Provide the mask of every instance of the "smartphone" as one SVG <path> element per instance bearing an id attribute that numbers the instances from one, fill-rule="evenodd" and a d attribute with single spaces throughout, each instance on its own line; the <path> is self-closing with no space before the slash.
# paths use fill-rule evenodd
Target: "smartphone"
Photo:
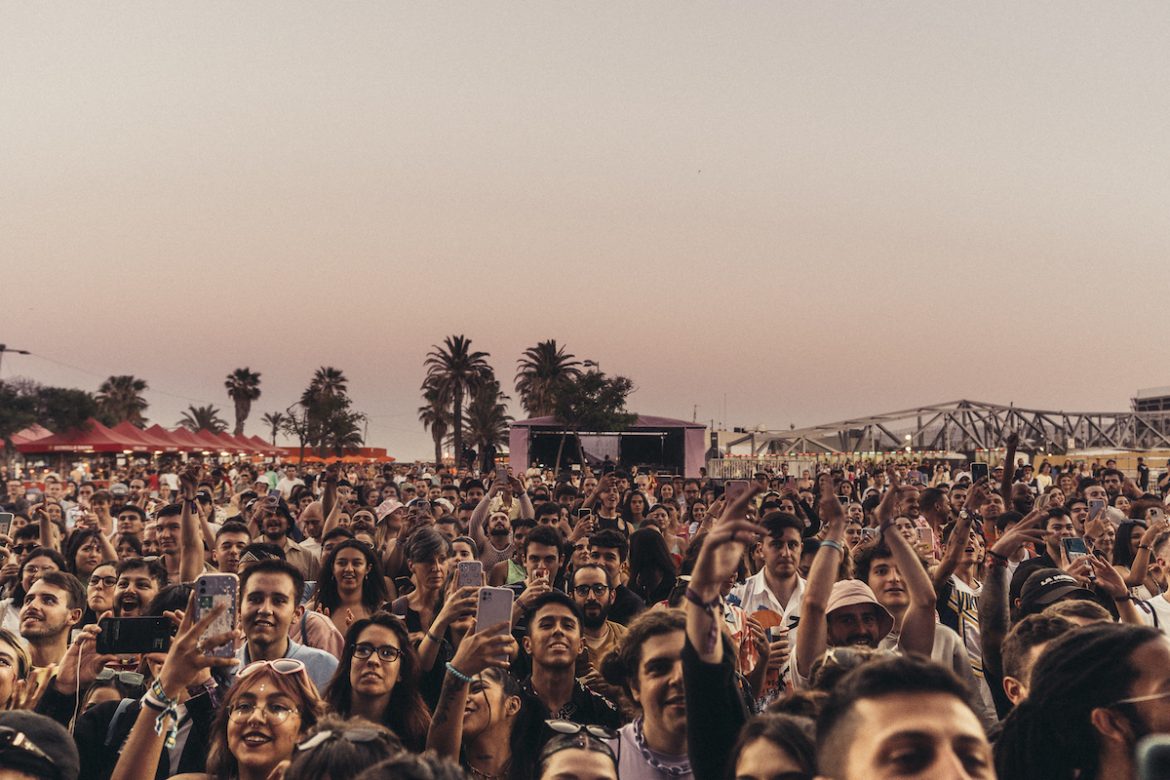
<path id="1" fill-rule="evenodd" d="M 1067 558 L 1070 563 L 1081 557 L 1088 555 L 1088 551 L 1084 539 L 1079 537 L 1062 538 L 1061 543 Z"/>
<path id="2" fill-rule="evenodd" d="M 921 545 L 928 546 L 933 548 L 934 542 L 934 537 L 932 529 L 928 527 L 918 527 L 916 530 L 918 540 Z"/>
<path id="3" fill-rule="evenodd" d="M 724 486 L 724 495 L 727 502 L 731 502 L 749 490 L 749 482 L 746 480 L 728 480 Z"/>
<path id="4" fill-rule="evenodd" d="M 1152 507 L 1147 510 L 1147 514 L 1146 516 L 1148 524 L 1159 523 L 1165 520 L 1165 513 L 1163 509 L 1159 507 Z M 0 524 L 3 523 L 3 515 L 0 513 Z M 1 530 L 0 533 L 7 533 L 7 531 Z M 0 527 L 3 528 L 1 524 Z"/>
<path id="5" fill-rule="evenodd" d="M 973 462 L 971 465 L 971 478 L 973 483 L 985 478 L 989 478 L 989 464 L 984 462 Z"/>
<path id="6" fill-rule="evenodd" d="M 11 528 L 14 517 L 14 514 L 9 512 L 0 512 L 0 535 L 6 536 L 10 535 Z"/>
<path id="7" fill-rule="evenodd" d="M 1106 506 L 1106 501 L 1099 499 L 1091 499 L 1089 502 L 1089 518 L 1091 519 L 1096 517 Z"/>
<path id="8" fill-rule="evenodd" d="M 458 588 L 469 587 L 479 587 L 483 585 L 483 566 L 481 561 L 477 560 L 457 562 L 456 584 Z"/>
<path id="9" fill-rule="evenodd" d="M 862 537 L 863 541 L 877 540 L 879 533 L 879 529 L 870 527 L 862 527 Z"/>
<path id="10" fill-rule="evenodd" d="M 222 604 L 227 608 L 212 623 L 201 638 L 228 632 L 236 628 L 239 580 L 236 574 L 228 573 L 201 574 L 195 581 L 196 597 L 196 610 L 195 621 L 199 620 L 218 605 Z M 229 643 L 207 650 L 207 655 L 216 657 L 229 658 L 234 656 L 235 650 L 233 643 Z"/>
<path id="11" fill-rule="evenodd" d="M 507 468 L 504 466 L 497 466 L 495 470 L 495 480 L 504 484 L 508 483 L 508 479 Z"/>
<path id="12" fill-rule="evenodd" d="M 583 519 L 592 515 L 592 510 L 588 508 L 580 508 L 576 510 L 576 515 L 579 520 Z"/>
<path id="13" fill-rule="evenodd" d="M 270 487 L 267 493 L 267 497 L 273 497 L 278 499 L 282 498 L 282 492 L 280 488 L 274 487 Z"/>
<path id="14" fill-rule="evenodd" d="M 165 652 L 169 650 L 177 626 L 167 617 L 128 617 L 126 618 L 105 618 L 99 621 L 100 632 L 96 639 L 96 652 L 100 654 L 131 654 Z"/>
<path id="15" fill-rule="evenodd" d="M 500 623 L 505 623 L 510 627 L 513 604 L 515 596 L 514 591 L 508 588 L 490 587 L 484 587 L 479 590 L 476 613 L 476 633 L 484 632 L 489 628 Z M 510 628 L 505 628 L 502 633 L 508 632 Z"/>

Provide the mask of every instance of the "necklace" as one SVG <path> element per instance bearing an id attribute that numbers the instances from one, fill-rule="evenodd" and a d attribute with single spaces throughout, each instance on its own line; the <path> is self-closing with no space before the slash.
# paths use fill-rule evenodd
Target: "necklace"
<path id="1" fill-rule="evenodd" d="M 484 780 L 500 780 L 507 775 L 506 773 L 498 775 L 486 773 L 475 768 L 469 761 L 467 767 L 471 774 Z"/>
<path id="2" fill-rule="evenodd" d="M 646 763 L 659 772 L 675 777 L 691 774 L 692 770 L 689 761 L 685 761 L 679 764 L 668 766 L 655 758 L 646 744 L 643 729 L 643 718 L 639 717 L 633 722 L 634 741 Z"/>

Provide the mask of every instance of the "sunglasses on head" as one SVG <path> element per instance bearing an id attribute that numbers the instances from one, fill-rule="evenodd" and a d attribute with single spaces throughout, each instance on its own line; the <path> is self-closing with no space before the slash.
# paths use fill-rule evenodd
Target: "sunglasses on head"
<path id="1" fill-rule="evenodd" d="M 293 675 L 299 673 L 308 673 L 304 663 L 295 659 L 282 658 L 274 660 L 258 660 L 251 663 L 238 672 L 237 679 L 243 679 L 263 669 L 269 669 L 281 675 Z"/>
<path id="2" fill-rule="evenodd" d="M 22 732 L 7 726 L 0 726 L 0 755 L 10 751 L 22 752 L 48 762 L 51 766 L 56 767 L 55 761 Z"/>
<path id="3" fill-rule="evenodd" d="M 313 749 L 329 741 L 342 738 L 351 743 L 367 743 L 381 740 L 388 741 L 388 735 L 385 731 L 373 729 L 348 729 L 344 730 L 323 730 L 304 740 L 295 747 L 298 752 Z"/>

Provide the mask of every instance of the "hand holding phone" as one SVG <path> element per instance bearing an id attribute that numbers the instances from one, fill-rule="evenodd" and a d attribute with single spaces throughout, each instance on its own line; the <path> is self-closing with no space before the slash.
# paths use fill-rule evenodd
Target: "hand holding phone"
<path id="1" fill-rule="evenodd" d="M 196 599 L 196 612 L 194 619 L 196 623 L 220 604 L 226 608 L 211 624 L 200 638 L 200 642 L 210 636 L 232 632 L 236 628 L 239 581 L 237 575 L 229 573 L 208 574 L 199 575 L 195 583 Z M 230 659 L 235 653 L 235 648 L 229 643 L 224 645 L 206 650 L 206 655 Z"/>
<path id="2" fill-rule="evenodd" d="M 507 623 L 506 629 L 493 632 L 500 635 L 510 632 L 512 609 L 515 596 L 514 591 L 508 588 L 486 587 L 480 589 L 478 596 L 476 612 L 476 633 L 483 633 L 502 623 Z"/>
<path id="3" fill-rule="evenodd" d="M 483 566 L 481 561 L 477 560 L 457 562 L 456 584 L 457 588 L 470 587 L 479 587 L 483 585 Z"/>

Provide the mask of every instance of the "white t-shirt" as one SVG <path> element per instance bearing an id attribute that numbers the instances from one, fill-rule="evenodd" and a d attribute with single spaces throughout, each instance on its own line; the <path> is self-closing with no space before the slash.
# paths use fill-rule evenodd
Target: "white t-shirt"
<path id="1" fill-rule="evenodd" d="M 1152 615 L 1139 606 L 1139 611 L 1147 625 L 1158 627 L 1164 634 L 1170 636 L 1170 603 L 1163 595 L 1144 602 L 1154 611 Z"/>
<path id="2" fill-rule="evenodd" d="M 618 739 L 607 741 L 614 754 L 619 757 L 618 775 L 622 780 L 693 780 L 693 773 L 689 771 L 673 774 L 654 767 L 646 760 L 635 739 L 634 723 L 629 723 L 618 731 Z M 670 756 L 654 752 L 647 747 L 650 756 L 663 767 L 674 768 L 689 767 L 689 762 L 686 757 Z"/>

